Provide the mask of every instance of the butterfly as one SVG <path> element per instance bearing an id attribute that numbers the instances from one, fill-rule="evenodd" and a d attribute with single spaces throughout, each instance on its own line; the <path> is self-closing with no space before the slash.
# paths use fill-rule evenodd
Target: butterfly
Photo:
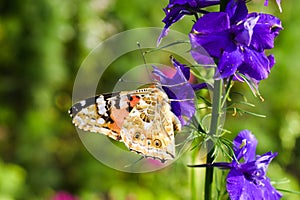
<path id="1" fill-rule="evenodd" d="M 72 123 L 80 129 L 91 132 L 100 133 L 105 135 L 117 141 L 123 142 L 128 149 L 141 155 L 147 158 L 159 159 L 162 163 L 167 160 L 171 160 L 175 158 L 175 139 L 174 137 L 175 131 L 181 131 L 181 123 L 177 116 L 171 110 L 170 100 L 165 92 L 154 84 L 153 86 L 132 91 L 125 91 L 102 94 L 80 101 L 72 106 L 69 113 L 72 118 Z"/>

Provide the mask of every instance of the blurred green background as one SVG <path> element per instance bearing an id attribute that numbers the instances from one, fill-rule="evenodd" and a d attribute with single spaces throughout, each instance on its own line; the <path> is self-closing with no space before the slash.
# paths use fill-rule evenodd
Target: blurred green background
<path id="1" fill-rule="evenodd" d="M 139 199 L 190 199 L 189 172 L 186 166 L 186 159 L 179 160 L 169 167 L 159 171 L 145 174 L 131 174 L 116 171 L 105 166 L 92 157 L 82 144 L 67 112 L 72 103 L 71 101 L 73 82 L 82 61 L 99 42 L 121 31 L 141 27 L 162 27 L 163 9 L 169 1 L 121 0 L 21 0 L 1 0 L 0 5 L 0 150 L 0 200 L 5 199 L 124 199 L 132 200 Z M 299 16 L 300 4 L 295 0 L 283 1 L 283 13 L 280 14 L 272 0 L 269 8 L 262 7 L 263 1 L 252 1 L 251 5 L 253 9 L 275 14 L 280 17 L 285 28 L 277 39 L 274 52 L 277 62 L 268 79 L 260 83 L 260 90 L 265 101 L 253 98 L 251 92 L 245 85 L 237 84 L 235 89 L 243 92 L 256 107 L 251 110 L 268 116 L 265 119 L 246 115 L 235 117 L 228 115 L 225 127 L 233 131 L 232 138 L 239 131 L 246 128 L 251 130 L 259 140 L 258 155 L 270 150 L 279 152 L 279 156 L 273 161 L 269 169 L 269 176 L 272 180 L 282 182 L 275 187 L 299 191 L 300 169 L 300 128 L 300 65 L 298 60 L 300 56 L 300 20 Z M 191 18 L 187 17 L 172 27 L 187 34 L 190 29 Z M 294 199 L 300 196 L 284 193 L 284 199 Z M 126 66 L 132 65 L 129 58 Z M 204 175 L 199 173 L 199 182 Z"/>

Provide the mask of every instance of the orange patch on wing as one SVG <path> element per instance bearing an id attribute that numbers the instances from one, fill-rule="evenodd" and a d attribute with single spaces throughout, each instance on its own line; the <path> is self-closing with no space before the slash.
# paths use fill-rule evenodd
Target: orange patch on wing
<path id="1" fill-rule="evenodd" d="M 115 121 L 113 123 L 109 123 L 107 126 L 109 129 L 115 132 L 120 133 L 120 128 Z"/>
<path id="2" fill-rule="evenodd" d="M 131 96 L 132 100 L 130 102 L 130 106 L 133 107 L 140 101 L 140 97 L 136 96 Z"/>
<path id="3" fill-rule="evenodd" d="M 129 114 L 128 110 L 125 108 L 120 109 L 112 108 L 111 111 L 111 116 L 110 116 L 113 121 L 113 123 L 111 123 L 108 125 L 108 129 L 109 128 L 114 131 L 120 133 L 120 131 L 122 127 L 125 117 L 127 117 Z"/>

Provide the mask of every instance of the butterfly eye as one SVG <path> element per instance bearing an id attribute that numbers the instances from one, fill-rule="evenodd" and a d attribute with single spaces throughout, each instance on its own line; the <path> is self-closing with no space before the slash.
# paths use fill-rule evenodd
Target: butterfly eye
<path id="1" fill-rule="evenodd" d="M 155 138 L 154 143 L 155 147 L 159 148 L 159 146 L 160 148 L 162 144 L 160 140 L 156 139 Z"/>

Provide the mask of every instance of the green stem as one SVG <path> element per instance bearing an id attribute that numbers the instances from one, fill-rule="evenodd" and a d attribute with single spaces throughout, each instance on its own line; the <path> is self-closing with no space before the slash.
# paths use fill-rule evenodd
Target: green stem
<path id="1" fill-rule="evenodd" d="M 209 137 L 213 137 L 218 134 L 218 128 L 220 119 L 221 111 L 222 88 L 222 80 L 215 80 L 214 83 L 213 95 L 212 106 L 212 113 L 211 122 L 210 126 Z M 212 167 L 208 167 L 207 169 L 206 167 L 205 186 L 205 200 L 211 200 L 212 198 L 212 190 L 213 176 L 213 172 L 214 168 Z M 207 157 L 206 163 L 213 163 L 215 158 L 214 153 L 215 148 L 213 147 L 212 148 L 208 154 Z M 207 144 L 208 149 L 209 147 L 213 146 L 213 141 L 209 140 Z"/>
<path id="2" fill-rule="evenodd" d="M 197 199 L 197 188 L 196 179 L 197 181 L 195 170 L 194 168 L 191 168 L 191 199 Z M 197 153 L 196 155 L 195 151 L 192 156 L 192 163 L 196 162 L 195 161 Z"/>
<path id="3" fill-rule="evenodd" d="M 222 90 L 222 86 L 223 82 L 222 79 L 218 80 L 215 80 L 214 83 L 213 95 L 212 106 L 212 114 L 210 128 L 209 135 L 212 136 L 217 134 L 217 132 L 219 124 L 221 109 Z"/>
<path id="4" fill-rule="evenodd" d="M 223 108 L 229 96 L 230 91 L 233 85 L 231 84 L 232 82 L 233 76 L 231 76 L 228 81 L 227 84 L 226 88 L 225 89 L 225 96 L 223 98 L 223 102 L 222 100 L 221 107 Z"/>
<path id="5" fill-rule="evenodd" d="M 213 174 L 214 168 L 212 167 L 208 167 L 206 168 L 205 183 L 205 188 L 204 199 L 207 200 L 211 200 L 212 198 L 212 188 L 213 178 Z M 211 163 L 214 159 L 213 153 L 214 149 L 214 148 L 208 153 L 207 158 L 207 163 Z"/>

